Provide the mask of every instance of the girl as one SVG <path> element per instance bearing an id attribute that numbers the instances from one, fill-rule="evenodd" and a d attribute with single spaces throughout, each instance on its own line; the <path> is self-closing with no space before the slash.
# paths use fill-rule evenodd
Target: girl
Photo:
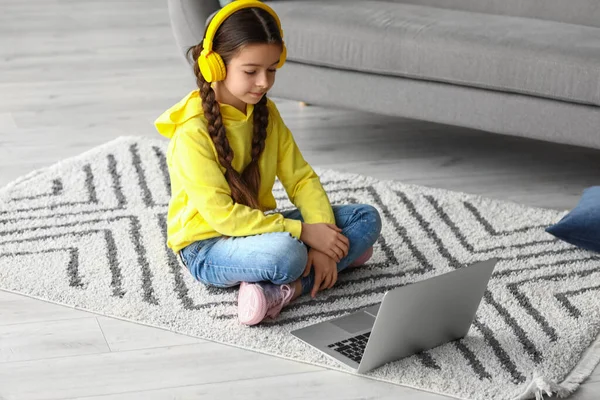
<path id="1" fill-rule="evenodd" d="M 220 288 L 240 285 L 238 300 L 238 319 L 245 325 L 256 325 L 266 317 L 275 318 L 283 307 L 302 294 L 311 292 L 313 299 L 319 291 L 331 288 L 337 282 L 338 272 L 350 266 L 361 265 L 371 257 L 373 245 L 380 233 L 381 223 L 377 209 L 367 205 L 348 205 L 332 207 L 318 177 L 302 156 L 289 130 L 285 125 L 275 105 L 266 95 L 274 83 L 276 69 L 285 62 L 285 48 L 278 16 L 267 5 L 255 0 L 238 0 L 224 7 L 212 19 L 207 28 L 203 42 L 189 49 L 199 90 L 195 90 L 159 117 L 155 123 L 158 132 L 170 139 L 167 158 L 172 188 L 168 214 L 168 244 L 197 281 Z M 298 209 L 281 213 L 264 213 L 277 207 L 272 191 L 276 176 L 280 179 L 290 199 Z"/>

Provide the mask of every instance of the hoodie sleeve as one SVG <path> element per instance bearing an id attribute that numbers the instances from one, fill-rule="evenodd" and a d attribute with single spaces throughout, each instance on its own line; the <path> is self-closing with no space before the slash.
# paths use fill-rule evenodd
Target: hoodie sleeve
<path id="1" fill-rule="evenodd" d="M 335 224 L 335 219 L 330 202 L 318 176 L 303 157 L 290 131 L 283 121 L 274 103 L 269 101 L 270 116 L 273 120 L 274 127 L 279 138 L 279 143 L 277 167 L 277 175 L 284 187 L 291 201 L 300 211 L 305 223 L 328 223 Z"/>
<path id="2" fill-rule="evenodd" d="M 191 203 L 198 211 L 205 221 L 216 231 L 223 235 L 230 236 L 246 236 L 272 232 L 289 231 L 294 237 L 299 238 L 301 234 L 301 221 L 288 219 L 277 213 L 266 215 L 260 210 L 236 203 L 232 200 L 230 187 L 224 176 L 224 169 L 217 160 L 210 137 L 196 128 L 195 133 L 187 129 L 176 133 L 172 139 L 171 160 L 170 171 L 181 183 Z"/>

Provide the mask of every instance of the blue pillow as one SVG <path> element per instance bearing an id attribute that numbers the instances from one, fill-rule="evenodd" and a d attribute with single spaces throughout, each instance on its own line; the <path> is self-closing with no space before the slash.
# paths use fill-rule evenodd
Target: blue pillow
<path id="1" fill-rule="evenodd" d="M 584 190 L 582 197 L 576 207 L 557 223 L 547 228 L 546 231 L 558 238 L 576 246 L 589 250 L 600 252 L 600 186 L 594 186 Z"/>

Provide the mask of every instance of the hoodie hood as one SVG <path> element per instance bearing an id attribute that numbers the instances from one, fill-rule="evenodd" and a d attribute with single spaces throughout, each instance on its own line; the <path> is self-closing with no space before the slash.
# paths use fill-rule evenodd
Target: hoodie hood
<path id="1" fill-rule="evenodd" d="M 179 102 L 167 110 L 156 119 L 154 123 L 157 130 L 160 134 L 170 139 L 174 134 L 177 127 L 178 126 L 195 117 L 203 115 L 202 104 L 198 89 L 194 90 Z"/>
<path id="2" fill-rule="evenodd" d="M 177 127 L 196 117 L 201 117 L 205 124 L 203 113 L 202 101 L 198 90 L 194 90 L 179 102 L 167 110 L 156 119 L 154 123 L 157 130 L 162 136 L 171 139 L 175 132 Z M 219 103 L 222 117 L 225 125 L 227 126 L 232 123 L 237 123 L 246 122 L 252 117 L 254 105 L 247 104 L 246 115 L 231 105 Z"/>

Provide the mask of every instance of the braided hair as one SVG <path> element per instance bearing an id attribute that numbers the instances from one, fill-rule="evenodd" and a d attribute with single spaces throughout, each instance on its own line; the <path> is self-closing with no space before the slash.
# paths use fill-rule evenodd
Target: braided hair
<path id="1" fill-rule="evenodd" d="M 234 153 L 228 141 L 219 106 L 210 83 L 205 80 L 200 71 L 197 60 L 203 49 L 202 42 L 189 49 L 187 53 L 191 61 L 202 101 L 203 112 L 208 124 L 208 132 L 216 148 L 219 162 L 226 170 L 225 177 L 230 187 L 232 200 L 236 203 L 243 204 L 252 208 L 261 209 L 259 202 L 259 190 L 261 178 L 259 168 L 259 159 L 264 149 L 269 117 L 266 94 L 254 107 L 253 116 L 253 133 L 251 155 L 251 161 L 241 173 L 235 170 L 232 165 Z M 231 59 L 244 45 L 258 43 L 283 43 L 277 23 L 269 13 L 259 8 L 246 8 L 238 11 L 226 19 L 217 30 L 213 43 L 213 50 L 221 55 L 226 65 Z"/>

